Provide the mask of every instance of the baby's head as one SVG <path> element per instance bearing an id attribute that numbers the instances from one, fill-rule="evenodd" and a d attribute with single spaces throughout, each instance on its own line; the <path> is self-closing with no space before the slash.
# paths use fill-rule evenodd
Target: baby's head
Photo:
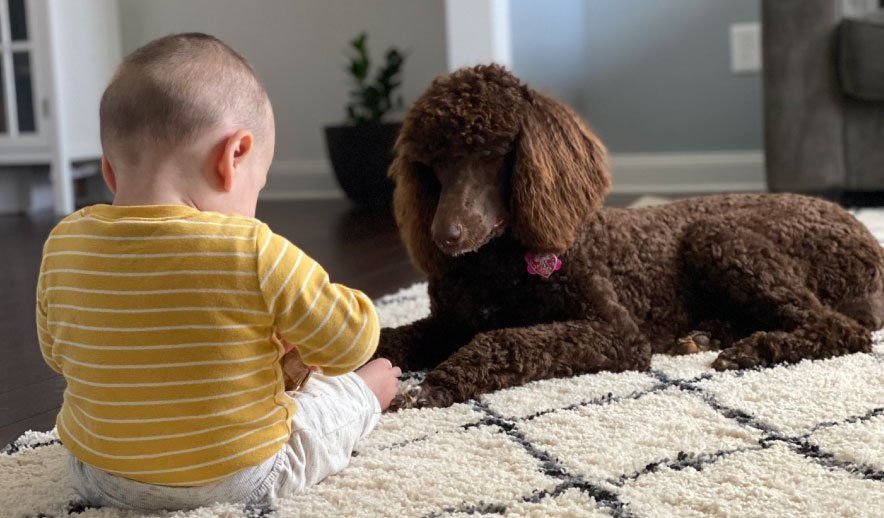
<path id="1" fill-rule="evenodd" d="M 264 88 L 244 58 L 218 39 L 204 34 L 190 33 L 166 36 L 153 41 L 128 55 L 117 69 L 101 99 L 100 116 L 104 176 L 118 204 L 187 204 L 205 210 L 253 216 L 259 191 L 263 188 L 274 151 L 275 130 L 272 109 Z"/>

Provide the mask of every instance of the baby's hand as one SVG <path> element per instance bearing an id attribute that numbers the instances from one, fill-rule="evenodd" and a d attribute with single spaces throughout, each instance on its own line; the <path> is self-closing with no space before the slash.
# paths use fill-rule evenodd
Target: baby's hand
<path id="1" fill-rule="evenodd" d="M 314 366 L 307 366 L 303 361 L 294 345 L 284 340 L 278 333 L 277 337 L 282 344 L 285 352 L 281 362 L 286 391 L 296 391 L 301 389 L 306 382 L 310 373 L 315 372 L 319 369 Z"/>
<path id="2" fill-rule="evenodd" d="M 378 399 L 382 410 L 386 410 L 397 393 L 398 387 L 397 379 L 401 374 L 401 368 L 393 366 L 389 359 L 383 358 L 378 358 L 365 365 L 355 372 L 362 378 Z"/>

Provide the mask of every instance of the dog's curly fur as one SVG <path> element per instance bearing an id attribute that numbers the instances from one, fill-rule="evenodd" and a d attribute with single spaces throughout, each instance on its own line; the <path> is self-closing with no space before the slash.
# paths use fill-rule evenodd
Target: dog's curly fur
<path id="1" fill-rule="evenodd" d="M 682 337 L 705 333 L 713 340 L 701 340 L 699 350 L 710 343 L 724 347 L 713 365 L 719 369 L 755 367 L 870 350 L 870 331 L 884 323 L 884 255 L 872 235 L 848 213 L 827 201 L 796 195 L 727 195 L 696 198 L 646 209 L 619 209 L 600 206 L 611 185 L 603 145 L 569 108 L 527 87 L 502 67 L 491 65 L 463 69 L 435 80 L 406 116 L 390 173 L 396 184 L 395 213 L 402 237 L 415 263 L 428 273 L 432 316 L 408 326 L 383 330 L 378 353 L 409 370 L 431 369 L 422 386 L 426 405 L 444 405 L 533 380 L 606 370 L 649 369 L 651 353 L 685 351 L 674 346 Z M 443 254 L 432 240 L 430 229 L 441 190 L 431 166 L 450 159 L 479 160 L 490 154 L 515 156 L 506 180 L 511 216 L 507 232 L 474 252 L 454 257 Z M 526 274 L 523 254 L 527 251 L 559 253 L 564 267 L 548 279 Z"/>

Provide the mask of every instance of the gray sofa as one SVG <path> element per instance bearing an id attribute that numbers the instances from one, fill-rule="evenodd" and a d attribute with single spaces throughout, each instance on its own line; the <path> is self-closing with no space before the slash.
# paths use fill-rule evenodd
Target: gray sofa
<path id="1" fill-rule="evenodd" d="M 768 187 L 773 191 L 791 191 L 839 195 L 854 192 L 884 192 L 884 2 L 877 0 L 762 0 L 765 128 L 765 150 Z"/>

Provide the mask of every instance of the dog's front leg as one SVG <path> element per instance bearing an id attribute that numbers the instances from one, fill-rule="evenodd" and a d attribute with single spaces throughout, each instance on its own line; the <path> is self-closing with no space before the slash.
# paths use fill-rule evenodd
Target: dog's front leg
<path id="1" fill-rule="evenodd" d="M 620 320 L 591 319 L 587 320 L 547 323 L 525 327 L 494 330 L 480 334 L 429 373 L 422 385 L 417 406 L 445 406 L 470 399 L 491 391 L 519 385 L 536 380 L 602 371 L 647 370 L 650 365 L 651 350 L 648 343 L 634 327 Z"/>
<path id="2" fill-rule="evenodd" d="M 374 356 L 387 358 L 395 365 L 399 366 L 404 371 L 411 371 L 429 369 L 435 367 L 452 353 L 468 342 L 473 335 L 462 325 L 455 325 L 449 320 L 435 316 L 431 316 L 416 322 L 396 328 L 385 328 L 381 330 L 378 348 Z"/>

